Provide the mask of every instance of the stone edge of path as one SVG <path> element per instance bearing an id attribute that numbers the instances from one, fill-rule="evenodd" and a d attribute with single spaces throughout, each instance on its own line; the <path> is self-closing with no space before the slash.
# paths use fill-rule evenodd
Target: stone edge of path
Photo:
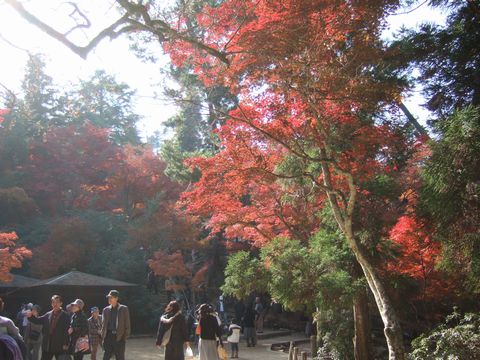
<path id="1" fill-rule="evenodd" d="M 293 346 L 295 347 L 302 344 L 308 344 L 310 343 L 310 339 L 297 339 L 299 340 L 283 341 L 271 344 L 270 349 L 272 351 L 279 351 L 288 352 L 290 344 L 290 342 L 293 342 Z"/>

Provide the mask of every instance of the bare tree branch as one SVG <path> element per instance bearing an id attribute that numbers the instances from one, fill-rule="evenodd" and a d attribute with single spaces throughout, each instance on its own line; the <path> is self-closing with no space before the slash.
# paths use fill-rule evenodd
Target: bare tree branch
<path id="1" fill-rule="evenodd" d="M 121 25 L 127 22 L 128 18 L 128 14 L 126 14 L 111 25 L 103 30 L 85 46 L 79 46 L 70 41 L 66 36 L 53 28 L 26 10 L 20 2 L 15 0 L 5 0 L 7 4 L 16 10 L 21 16 L 47 34 L 63 44 L 82 58 L 85 59 L 90 51 L 96 47 L 105 37 L 115 38 L 120 34 L 114 31 Z"/>
<path id="2" fill-rule="evenodd" d="M 2 87 L 4 89 L 7 94 L 5 97 L 6 102 L 8 99 L 9 103 L 5 105 L 7 105 L 7 107 L 11 108 L 15 105 L 17 101 L 17 97 L 15 93 L 5 85 L 4 84 L 0 82 L 0 87 Z"/>
<path id="3" fill-rule="evenodd" d="M 86 22 L 84 23 L 79 23 L 64 34 L 64 36 L 66 36 L 75 30 L 81 28 L 89 28 L 91 27 L 91 23 L 87 16 L 81 11 L 77 4 L 76 4 L 72 2 L 66 2 L 73 7 L 73 11 L 69 14 L 69 17 L 73 19 L 76 23 L 78 21 L 74 15 L 77 14 Z"/>
<path id="4" fill-rule="evenodd" d="M 30 56 L 31 54 L 29 50 L 21 47 L 13 43 L 6 38 L 1 34 L 0 35 L 0 39 L 1 39 L 9 45 L 18 50 L 25 52 Z"/>
<path id="5" fill-rule="evenodd" d="M 159 41 L 172 40 L 178 40 L 187 42 L 196 48 L 218 59 L 229 66 L 228 53 L 217 49 L 204 43 L 200 40 L 188 35 L 187 33 L 176 30 L 163 20 L 151 18 L 145 5 L 125 0 L 115 0 L 125 11 L 124 15 L 105 29 L 101 31 L 85 46 L 80 46 L 70 41 L 67 37 L 71 32 L 77 29 L 90 27 L 90 22 L 86 16 L 73 2 L 68 2 L 74 7 L 74 11 L 70 14 L 71 18 L 76 13 L 85 20 L 84 24 L 78 24 L 64 34 L 60 32 L 37 17 L 26 9 L 19 0 L 6 0 L 4 1 L 20 14 L 26 20 L 53 38 L 60 42 L 76 54 L 85 59 L 88 55 L 103 39 L 108 38 L 113 39 L 124 33 L 132 33 L 138 31 L 145 31 L 157 36 Z M 120 27 L 127 24 L 129 26 Z"/>

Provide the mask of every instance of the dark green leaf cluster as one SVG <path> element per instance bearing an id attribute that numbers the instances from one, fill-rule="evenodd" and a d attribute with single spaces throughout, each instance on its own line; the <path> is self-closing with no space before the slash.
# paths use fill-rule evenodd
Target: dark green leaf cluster
<path id="1" fill-rule="evenodd" d="M 437 127 L 443 138 L 431 143 L 432 153 L 424 168 L 423 175 L 424 184 L 422 188 L 420 207 L 422 211 L 432 218 L 437 225 L 436 234 L 443 244 L 444 258 L 442 266 L 458 274 L 458 269 L 464 269 L 463 273 L 467 276 L 469 286 L 476 292 L 480 291 L 480 284 L 478 280 L 480 273 L 480 237 L 479 233 L 480 219 L 480 146 L 480 108 L 467 107 L 447 118 Z"/>
<path id="2" fill-rule="evenodd" d="M 399 39 L 391 45 L 392 57 L 398 66 L 406 68 L 407 72 L 414 73 L 412 69 L 416 68 L 420 70 L 419 81 L 423 87 L 429 109 L 436 112 L 442 118 L 467 105 L 480 106 L 480 49 L 478 45 L 480 41 L 480 5 L 478 1 L 432 1 L 433 5 L 448 8 L 450 12 L 446 26 L 427 24 L 422 25 L 419 30 L 404 29 L 399 35 Z"/>
<path id="3" fill-rule="evenodd" d="M 411 360 L 437 360 L 441 359 L 464 360 L 475 360 L 479 358 L 480 350 L 480 317 L 478 314 L 468 313 L 462 316 L 457 312 L 455 312 L 446 318 L 445 323 L 439 326 L 429 333 L 416 338 L 412 343 L 412 352 L 407 356 Z"/>

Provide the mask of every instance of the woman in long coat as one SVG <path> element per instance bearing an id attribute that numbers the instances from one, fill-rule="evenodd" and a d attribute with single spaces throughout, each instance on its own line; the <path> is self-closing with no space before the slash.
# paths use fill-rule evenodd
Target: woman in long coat
<path id="1" fill-rule="evenodd" d="M 222 348 L 223 346 L 222 335 L 218 320 L 214 313 L 213 308 L 208 304 L 202 304 L 199 309 L 199 321 L 200 331 L 199 350 L 200 360 L 217 360 L 219 359 L 217 347 L 217 338 Z"/>
<path id="2" fill-rule="evenodd" d="M 88 348 L 83 351 L 77 351 L 76 346 L 77 340 L 81 337 L 88 337 L 89 332 L 88 321 L 86 316 L 83 312 L 84 303 L 81 299 L 77 299 L 71 304 L 72 311 L 73 313 L 71 317 L 70 328 L 68 329 L 68 333 L 70 336 L 69 349 L 69 353 L 73 355 L 73 360 L 82 360 L 84 355 L 85 354 L 89 354 L 90 352 Z"/>
<path id="3" fill-rule="evenodd" d="M 158 347 L 162 346 L 166 346 L 165 353 L 165 360 L 184 360 L 184 344 L 189 345 L 189 341 L 185 318 L 181 313 L 179 304 L 175 301 L 171 301 L 167 306 L 164 314 L 160 317 L 159 326 L 157 334 L 157 339 L 156 343 Z"/>

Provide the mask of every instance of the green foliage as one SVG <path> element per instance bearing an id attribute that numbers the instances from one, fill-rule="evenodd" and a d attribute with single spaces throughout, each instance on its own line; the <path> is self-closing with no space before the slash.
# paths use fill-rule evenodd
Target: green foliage
<path id="1" fill-rule="evenodd" d="M 421 195 L 421 209 L 437 223 L 436 236 L 442 241 L 444 255 L 443 266 L 457 274 L 462 273 L 468 278 L 468 285 L 476 292 L 480 291 L 479 277 L 480 273 L 480 238 L 479 234 L 480 214 L 480 155 L 480 112 L 479 108 L 468 107 L 455 113 L 443 121 L 437 128 L 443 137 L 431 144 L 432 154 L 426 163 L 423 173 L 424 184 Z"/>
<path id="2" fill-rule="evenodd" d="M 480 105 L 480 81 L 478 81 L 480 74 L 480 29 L 478 25 L 480 21 L 480 6 L 478 1 L 441 1 L 432 1 L 433 5 L 448 8 L 450 12 L 446 26 L 423 24 L 419 30 L 403 30 L 400 34 L 400 39 L 393 44 L 393 60 L 407 67 L 409 73 L 414 68 L 419 68 L 421 75 L 419 79 L 423 86 L 425 94 L 428 100 L 427 104 L 429 109 L 443 116 L 451 114 L 455 109 L 459 109 L 469 104 Z"/>
<path id="3" fill-rule="evenodd" d="M 31 216 L 35 215 L 37 208 L 34 200 L 27 195 L 24 189 L 17 187 L 4 189 L 0 187 L 0 226 L 11 225 L 25 222 L 30 219 Z"/>
<path id="4" fill-rule="evenodd" d="M 468 107 L 455 113 L 444 121 L 444 123 L 437 127 L 441 135 L 440 140 L 431 142 L 432 154 L 426 165 L 423 175 L 425 182 L 424 190 L 425 202 L 429 210 L 442 224 L 447 225 L 460 216 L 464 216 L 476 209 L 480 209 L 480 188 L 479 184 L 480 174 L 478 170 L 480 166 L 480 108 Z"/>
<path id="5" fill-rule="evenodd" d="M 257 258 L 252 257 L 249 252 L 243 251 L 239 251 L 229 257 L 227 265 L 224 272 L 225 276 L 225 282 L 221 289 L 226 295 L 229 295 L 239 299 L 247 298 L 254 290 L 262 292 L 267 290 L 269 279 L 269 275 L 262 261 Z"/>
<path id="6" fill-rule="evenodd" d="M 306 308 L 311 312 L 318 308 L 326 309 L 349 307 L 351 303 L 351 297 L 354 290 L 354 282 L 348 272 L 348 263 L 353 260 L 350 250 L 345 246 L 339 245 L 339 235 L 321 230 L 312 239 L 310 245 L 306 246 L 299 241 L 285 238 L 278 238 L 262 248 L 259 259 L 244 251 L 237 252 L 229 257 L 228 264 L 225 271 L 225 283 L 222 288 L 225 293 L 240 298 L 246 297 L 254 290 L 268 292 L 274 300 L 291 310 L 301 310 Z"/>
<path id="7" fill-rule="evenodd" d="M 317 321 L 321 321 L 321 331 L 320 338 L 321 342 L 318 351 L 319 359 L 345 360 L 354 359 L 353 351 L 350 340 L 354 337 L 353 312 L 352 309 L 328 310 L 316 315 Z"/>
<path id="8" fill-rule="evenodd" d="M 290 310 L 302 310 L 304 305 L 308 305 L 310 311 L 314 310 L 314 300 L 317 295 L 319 278 L 323 275 L 324 271 L 314 257 L 312 257 L 307 248 L 301 245 L 299 241 L 282 238 L 278 238 L 264 248 L 261 253 L 262 259 L 268 266 L 268 270 L 271 275 L 271 279 L 268 285 L 268 289 L 271 296 L 275 301 L 280 303 Z"/>
<path id="9" fill-rule="evenodd" d="M 139 135 L 136 128 L 136 124 L 139 120 L 140 116 L 134 112 L 133 103 L 135 92 L 126 83 L 118 83 L 114 77 L 101 70 L 97 70 L 90 80 L 85 81 L 81 81 L 78 87 L 66 95 L 68 107 L 66 116 L 70 122 L 83 124 L 87 120 L 97 127 L 111 129 L 110 137 L 113 142 L 120 145 L 131 144 L 140 145 Z"/>
<path id="10" fill-rule="evenodd" d="M 200 177 L 200 172 L 196 168 L 192 171 L 183 163 L 188 158 L 200 155 L 199 152 L 195 153 L 183 151 L 179 143 L 175 140 L 168 140 L 163 143 L 160 152 L 162 158 L 167 164 L 165 173 L 169 178 L 182 184 L 187 184 L 198 181 Z"/>
<path id="11" fill-rule="evenodd" d="M 480 353 L 480 318 L 479 314 L 467 313 L 463 317 L 456 311 L 447 317 L 445 323 L 439 326 L 430 332 L 415 339 L 412 343 L 412 352 L 407 356 L 411 360 L 439 360 L 443 359 L 460 360 L 477 360 Z"/>
<path id="12" fill-rule="evenodd" d="M 39 137 L 43 135 L 49 126 L 56 125 L 60 125 L 65 123 L 65 118 L 61 116 L 60 104 L 59 100 L 60 96 L 58 91 L 55 87 L 52 78 L 46 74 L 45 69 L 46 65 L 41 55 L 31 55 L 27 63 L 25 75 L 22 82 L 23 98 L 19 101 L 17 111 L 18 117 L 28 121 L 27 131 L 29 136 L 34 137 Z"/>

